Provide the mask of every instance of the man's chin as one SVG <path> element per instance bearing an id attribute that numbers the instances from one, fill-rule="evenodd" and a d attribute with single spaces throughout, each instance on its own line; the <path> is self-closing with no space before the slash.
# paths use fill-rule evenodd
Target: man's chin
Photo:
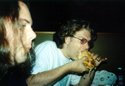
<path id="1" fill-rule="evenodd" d="M 25 58 L 16 60 L 15 64 L 16 63 L 17 64 L 21 64 L 26 62 L 27 58 L 26 56 Z"/>

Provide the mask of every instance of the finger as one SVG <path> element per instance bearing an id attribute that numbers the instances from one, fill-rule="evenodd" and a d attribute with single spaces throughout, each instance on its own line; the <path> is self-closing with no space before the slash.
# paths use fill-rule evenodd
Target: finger
<path id="1" fill-rule="evenodd" d="M 106 61 L 108 59 L 106 58 L 102 58 L 101 61 L 102 62 Z"/>
<path id="2" fill-rule="evenodd" d="M 108 58 L 104 58 L 104 61 L 108 60 Z"/>
<path id="3" fill-rule="evenodd" d="M 96 59 L 99 57 L 97 54 L 93 54 L 93 58 Z"/>
<path id="4" fill-rule="evenodd" d="M 99 62 L 101 61 L 101 58 L 100 57 L 96 57 L 95 60 Z"/>

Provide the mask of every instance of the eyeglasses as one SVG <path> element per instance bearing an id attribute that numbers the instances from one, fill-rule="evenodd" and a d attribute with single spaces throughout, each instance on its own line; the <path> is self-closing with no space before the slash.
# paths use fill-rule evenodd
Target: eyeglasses
<path id="1" fill-rule="evenodd" d="M 73 36 L 72 37 L 77 39 L 81 41 L 79 42 L 82 44 L 84 44 L 88 42 L 88 40 L 84 38 L 81 39 L 77 37 Z"/>

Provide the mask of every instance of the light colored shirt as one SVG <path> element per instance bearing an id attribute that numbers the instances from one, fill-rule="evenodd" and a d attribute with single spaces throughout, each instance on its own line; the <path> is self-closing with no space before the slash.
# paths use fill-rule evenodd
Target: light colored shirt
<path id="1" fill-rule="evenodd" d="M 58 67 L 63 65 L 72 61 L 71 59 L 65 57 L 59 48 L 58 49 L 55 43 L 56 42 L 50 41 L 46 41 L 40 44 L 35 48 L 36 56 L 35 66 L 33 67 L 32 74 L 37 74 L 37 73 L 49 70 L 51 70 Z M 80 76 L 73 74 L 68 74 L 55 84 L 54 86 L 66 86 L 75 85 L 79 83 L 81 76 Z"/>
<path id="2" fill-rule="evenodd" d="M 108 86 L 114 86 L 115 85 L 117 80 L 117 76 L 112 72 L 110 72 L 106 70 L 99 70 L 101 71 L 96 71 L 93 81 L 91 86 L 97 86 L 101 85 Z"/>

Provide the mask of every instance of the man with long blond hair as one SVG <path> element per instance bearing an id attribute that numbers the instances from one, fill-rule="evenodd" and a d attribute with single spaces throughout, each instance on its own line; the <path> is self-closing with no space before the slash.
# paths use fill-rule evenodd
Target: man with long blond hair
<path id="1" fill-rule="evenodd" d="M 26 4 L 23 0 L 8 0 L 6 1 L 2 0 L 4 1 L 0 1 L 0 86 L 25 86 L 26 84 L 26 78 L 29 76 L 30 72 L 30 68 L 32 68 L 33 61 L 35 60 L 33 51 L 32 46 L 32 42 L 33 40 L 36 36 L 35 32 L 33 31 L 31 26 L 32 24 L 32 19 L 27 5 Z"/>

